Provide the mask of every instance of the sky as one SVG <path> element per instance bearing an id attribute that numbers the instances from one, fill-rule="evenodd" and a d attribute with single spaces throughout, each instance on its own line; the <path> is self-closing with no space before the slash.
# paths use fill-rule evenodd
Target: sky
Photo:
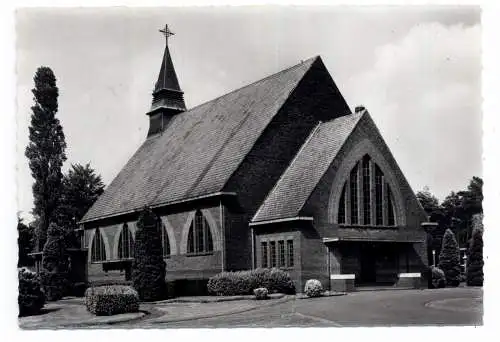
<path id="1" fill-rule="evenodd" d="M 480 10 L 476 7 L 309 7 L 267 7 L 238 8 L 177 8 L 23 9 L 16 12 L 17 129 L 17 167 L 18 209 L 27 220 L 33 205 L 31 190 L 32 179 L 24 151 L 27 144 L 32 101 L 33 76 L 38 66 L 50 66 L 55 73 L 60 91 L 58 115 L 66 136 L 68 160 L 64 170 L 72 163 L 90 163 L 102 176 L 105 183 L 109 184 L 146 137 L 149 122 L 146 114 L 151 104 L 151 95 L 159 70 L 164 47 L 164 37 L 157 31 L 167 23 L 175 35 L 168 41 L 176 71 L 188 108 L 192 107 L 319 54 L 352 110 L 358 105 L 364 105 L 370 113 L 414 191 L 427 188 L 442 201 L 451 191 L 465 189 L 472 176 L 482 176 L 481 49 Z"/>

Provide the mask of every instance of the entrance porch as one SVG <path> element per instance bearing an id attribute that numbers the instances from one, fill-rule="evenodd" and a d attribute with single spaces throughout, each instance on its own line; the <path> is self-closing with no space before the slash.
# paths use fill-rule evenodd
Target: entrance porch
<path id="1" fill-rule="evenodd" d="M 332 290 L 351 291 L 349 290 L 378 287 L 405 287 L 416 288 L 420 287 L 421 277 L 418 257 L 415 252 L 412 243 L 389 241 L 339 241 L 327 244 L 329 260 L 330 284 Z"/>

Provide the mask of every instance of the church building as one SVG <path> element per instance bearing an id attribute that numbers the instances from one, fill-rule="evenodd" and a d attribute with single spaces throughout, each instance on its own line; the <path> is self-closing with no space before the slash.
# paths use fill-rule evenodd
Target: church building
<path id="1" fill-rule="evenodd" d="M 147 114 L 149 130 L 142 144 L 81 220 L 82 247 L 88 250 L 87 275 L 91 283 L 129 279 L 137 217 L 143 206 L 149 206 L 157 214 L 161 223 L 167 281 L 175 284 L 178 291 L 202 290 L 208 278 L 220 272 L 275 267 L 288 271 L 300 292 L 309 278 L 318 278 L 326 289 L 349 290 L 365 285 L 419 286 L 422 268 L 427 264 L 424 224 L 428 218 L 365 107 L 358 107 L 352 112 L 319 56 L 307 60 L 191 109 L 187 110 L 168 46 L 168 39 L 173 33 L 166 27 L 162 32 L 167 40 L 150 110 Z"/>

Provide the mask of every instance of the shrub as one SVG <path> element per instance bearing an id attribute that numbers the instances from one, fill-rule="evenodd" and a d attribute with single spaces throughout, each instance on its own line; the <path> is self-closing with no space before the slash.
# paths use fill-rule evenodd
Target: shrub
<path id="1" fill-rule="evenodd" d="M 295 293 L 295 287 L 288 273 L 278 269 L 255 269 L 255 270 L 231 272 L 222 272 L 210 278 L 208 282 L 207 287 L 209 294 L 221 296 L 246 295 L 252 294 L 253 290 L 258 288 L 265 287 L 269 293 L 274 293 L 278 292 L 282 293 L 291 294 Z"/>
<path id="2" fill-rule="evenodd" d="M 268 292 L 267 288 L 261 287 L 253 290 L 255 297 L 255 299 L 260 300 L 264 300 L 269 298 L 268 293 Z"/>
<path id="3" fill-rule="evenodd" d="M 437 267 L 433 266 L 431 266 L 431 270 L 432 284 L 433 288 L 444 288 L 446 285 L 446 279 L 444 271 Z"/>
<path id="4" fill-rule="evenodd" d="M 45 295 L 41 289 L 39 276 L 34 272 L 30 271 L 26 268 L 22 268 L 18 270 L 19 284 L 19 293 L 18 298 L 19 312 L 19 316 L 31 315 L 38 313 L 45 303 Z"/>
<path id="5" fill-rule="evenodd" d="M 467 265 L 466 280 L 468 286 L 483 286 L 484 277 L 483 270 L 484 261 L 483 260 L 483 244 L 482 231 L 481 229 L 475 228 L 472 234 L 472 239 L 470 248 L 468 254 Z"/>
<path id="6" fill-rule="evenodd" d="M 458 286 L 460 283 L 460 254 L 459 247 L 454 234 L 450 229 L 446 229 L 443 239 L 441 251 L 439 257 L 439 268 L 444 272 L 446 279 L 446 285 L 454 287 Z"/>
<path id="7" fill-rule="evenodd" d="M 65 294 L 69 285 L 68 279 L 69 271 L 68 257 L 66 251 L 64 236 L 64 231 L 61 227 L 54 223 L 51 223 L 48 230 L 48 236 L 43 249 L 42 258 L 42 269 L 40 273 L 42 287 L 48 301 L 53 301 L 61 299 Z"/>
<path id="8" fill-rule="evenodd" d="M 322 285 L 320 281 L 316 279 L 308 279 L 305 285 L 304 292 L 308 297 L 319 297 L 323 294 L 323 289 Z"/>
<path id="9" fill-rule="evenodd" d="M 135 238 L 134 255 L 134 260 L 132 266 L 132 280 L 133 286 L 137 291 L 141 300 L 150 301 L 164 299 L 166 296 L 166 284 L 165 280 L 166 272 L 166 265 L 163 256 L 161 232 L 161 228 L 158 217 L 150 210 L 152 209 L 145 207 L 140 215 L 137 224 L 137 230 Z"/>
<path id="10" fill-rule="evenodd" d="M 139 308 L 139 297 L 137 291 L 130 286 L 116 285 L 109 286 L 91 287 L 86 290 L 85 295 L 85 304 L 88 311 L 96 315 L 112 315 L 124 313 L 137 312 Z"/>

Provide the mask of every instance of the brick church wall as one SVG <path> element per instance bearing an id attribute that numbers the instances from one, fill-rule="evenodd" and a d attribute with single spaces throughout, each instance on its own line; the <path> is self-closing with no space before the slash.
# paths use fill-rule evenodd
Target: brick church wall
<path id="1" fill-rule="evenodd" d="M 336 158 L 323 177 L 307 201 L 301 212 L 301 216 L 314 216 L 314 231 L 318 238 L 315 244 L 311 243 L 309 248 L 304 245 L 303 253 L 311 258 L 311 262 L 304 264 L 304 275 L 308 274 L 312 276 L 316 273 L 316 277 L 324 277 L 328 275 L 328 270 L 319 269 L 317 265 L 325 264 L 323 255 L 327 253 L 323 251 L 325 245 L 321 242 L 322 238 L 330 238 L 339 236 L 339 225 L 333 222 L 331 215 L 332 211 L 329 207 L 332 188 L 333 183 L 343 161 L 357 144 L 368 138 L 384 158 L 395 176 L 402 197 L 405 225 L 387 232 L 391 235 L 398 236 L 403 233 L 416 236 L 425 235 L 421 228 L 420 223 L 426 221 L 427 217 L 418 203 L 411 189 L 375 127 L 365 117 L 358 125 L 339 152 Z M 425 238 L 423 243 L 405 244 L 409 250 L 409 272 L 421 272 L 422 268 L 427 262 L 425 251 Z M 340 273 L 351 274 L 359 270 L 359 261 L 354 249 L 351 253 L 345 253 L 341 255 L 341 266 Z M 384 233 L 377 229 L 367 228 L 365 234 L 368 239 L 371 233 L 379 235 Z M 349 233 L 348 229 L 342 229 L 344 235 Z M 360 230 L 366 229 L 360 226 Z M 357 248 L 352 245 L 352 249 Z M 335 248 L 333 244 L 331 248 Z"/>
<path id="2" fill-rule="evenodd" d="M 174 253 L 165 259 L 167 266 L 167 281 L 171 281 L 179 279 L 197 279 L 208 278 L 222 270 L 221 233 L 220 207 L 207 207 L 205 208 L 200 208 L 210 224 L 214 225 L 217 232 L 217 236 L 212 235 L 214 246 L 214 253 L 205 255 L 187 255 L 185 251 L 187 250 L 187 234 L 190 226 L 188 220 L 190 220 L 194 214 L 193 210 L 169 214 L 161 216 L 162 220 L 172 227 L 174 239 L 169 238 L 171 249 Z M 91 253 L 90 244 L 95 228 L 85 230 L 84 235 L 84 247 L 89 248 L 88 269 L 88 276 L 90 281 L 98 283 L 125 281 L 125 271 L 115 270 L 104 271 L 102 262 L 90 262 Z M 118 238 L 123 226 L 123 222 L 110 225 L 98 227 L 101 232 L 106 249 L 106 261 L 118 260 L 117 249 Z M 136 220 L 126 222 L 129 228 L 135 235 L 136 225 Z"/>
<path id="3" fill-rule="evenodd" d="M 319 121 L 333 118 L 351 112 L 343 99 L 332 96 L 332 92 L 338 92 L 326 70 L 319 62 L 314 64 L 272 121 L 254 145 L 252 149 L 228 182 L 224 190 L 238 193 L 239 204 L 242 208 L 242 214 L 225 210 L 226 252 L 226 264 L 228 270 L 250 269 L 252 265 L 251 254 L 251 232 L 248 224 L 255 213 L 266 197 L 290 163 L 311 132 Z"/>

